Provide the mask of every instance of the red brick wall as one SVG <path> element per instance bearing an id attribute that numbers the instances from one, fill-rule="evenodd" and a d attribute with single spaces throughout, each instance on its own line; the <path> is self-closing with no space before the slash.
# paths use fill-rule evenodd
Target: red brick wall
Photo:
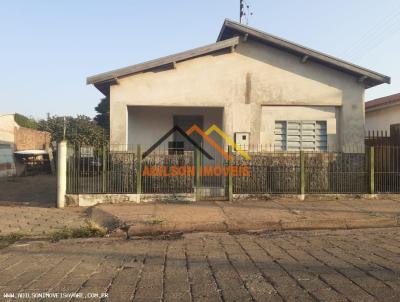
<path id="1" fill-rule="evenodd" d="M 27 128 L 20 127 L 15 129 L 15 145 L 16 151 L 31 150 L 44 150 L 48 149 L 51 139 L 51 135 L 47 132 L 39 131 Z"/>

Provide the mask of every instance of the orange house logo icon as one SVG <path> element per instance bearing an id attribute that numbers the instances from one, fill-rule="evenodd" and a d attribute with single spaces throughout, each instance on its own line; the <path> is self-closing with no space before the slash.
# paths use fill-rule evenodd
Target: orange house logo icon
<path id="1" fill-rule="evenodd" d="M 227 160 L 232 160 L 232 156 L 229 156 L 227 152 L 216 143 L 209 135 L 214 132 L 223 138 L 227 145 L 232 146 L 233 150 L 237 151 L 241 156 L 247 160 L 250 160 L 251 158 L 248 153 L 243 150 L 236 144 L 232 138 L 227 135 L 224 131 L 220 129 L 217 125 L 213 124 L 212 126 L 208 128 L 205 132 L 196 125 L 194 125 L 185 132 L 190 136 L 194 132 L 198 133 L 202 137 L 216 150 Z"/>
<path id="2" fill-rule="evenodd" d="M 251 158 L 249 154 L 239 146 L 223 131 L 216 125 L 214 124 L 205 131 L 204 132 L 201 128 L 194 124 L 186 132 L 177 125 L 172 128 L 147 150 L 143 153 L 142 158 L 144 158 L 154 150 L 174 132 L 178 132 L 185 138 L 207 158 L 213 161 L 213 157 L 194 140 L 190 137 L 193 133 L 197 133 L 227 161 L 233 161 L 233 156 L 227 152 L 219 145 L 215 141 L 210 135 L 215 132 L 224 140 L 227 145 L 232 147 L 232 149 L 245 159 L 250 160 Z M 194 176 L 196 172 L 195 166 L 145 166 L 143 172 L 142 176 Z M 233 176 L 250 176 L 249 167 L 245 165 L 236 166 L 232 165 L 224 166 L 214 165 L 202 166 L 199 175 L 206 176 L 227 176 L 231 174 Z"/>

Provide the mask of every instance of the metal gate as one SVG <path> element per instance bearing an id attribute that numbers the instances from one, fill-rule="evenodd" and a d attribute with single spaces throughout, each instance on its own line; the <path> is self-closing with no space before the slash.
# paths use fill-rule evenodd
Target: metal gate
<path id="1" fill-rule="evenodd" d="M 198 199 L 203 200 L 227 200 L 227 177 L 226 173 L 227 161 L 221 153 L 216 150 L 212 149 L 211 151 L 207 150 L 212 157 L 212 159 L 208 159 L 202 154 L 196 152 L 195 157 L 200 155 L 200 163 L 198 163 L 200 172 L 199 178 L 199 182 L 196 188 L 198 190 L 197 195 Z"/>

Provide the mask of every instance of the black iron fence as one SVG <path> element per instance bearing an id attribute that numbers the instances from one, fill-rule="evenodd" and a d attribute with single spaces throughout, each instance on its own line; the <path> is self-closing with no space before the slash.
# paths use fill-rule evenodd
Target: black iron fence
<path id="1" fill-rule="evenodd" d="M 246 150 L 250 157 L 246 159 L 238 152 L 234 151 L 229 154 L 220 154 L 216 151 L 212 152 L 213 159 L 209 160 L 197 151 L 172 150 L 167 148 L 158 149 L 143 158 L 144 149 L 136 146 L 68 146 L 67 169 L 67 194 L 98 194 L 103 193 L 112 194 L 145 193 L 143 194 L 194 193 L 204 197 L 215 191 L 215 197 L 227 197 L 231 194 L 333 194 L 400 193 L 400 146 L 383 146 L 351 148 L 343 152 L 331 151 L 318 152 L 314 151 L 285 152 L 253 147 Z M 237 173 L 244 169 L 247 173 Z M 218 174 L 211 174 L 217 170 Z"/>
<path id="2" fill-rule="evenodd" d="M 372 157 L 373 155 L 373 171 L 374 191 L 377 193 L 400 193 L 400 146 L 379 146 L 373 148 Z M 370 153 L 371 149 L 368 149 Z"/>
<path id="3" fill-rule="evenodd" d="M 242 176 L 232 177 L 233 181 L 233 194 L 266 194 L 270 193 L 283 194 L 297 194 L 300 190 L 300 152 L 269 152 L 262 151 L 260 152 L 248 152 L 252 159 L 248 160 L 235 153 L 233 163 L 234 166 L 247 166 L 249 170 L 249 176 L 246 175 Z"/>

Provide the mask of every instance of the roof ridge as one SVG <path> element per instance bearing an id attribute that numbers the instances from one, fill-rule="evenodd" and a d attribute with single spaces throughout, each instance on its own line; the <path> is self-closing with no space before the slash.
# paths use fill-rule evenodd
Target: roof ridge
<path id="1" fill-rule="evenodd" d="M 289 49 L 293 52 L 301 53 L 305 56 L 311 57 L 317 61 L 320 61 L 334 65 L 340 66 L 343 70 L 347 68 L 349 71 L 351 67 L 353 73 L 358 73 L 361 75 L 366 74 L 370 77 L 376 77 L 375 79 L 380 81 L 383 83 L 390 83 L 390 77 L 372 70 L 344 60 L 317 50 L 310 48 L 289 40 L 280 37 L 250 26 L 242 24 L 236 21 L 229 19 L 225 19 L 219 35 L 217 41 L 222 40 L 223 34 L 227 27 L 234 30 L 242 31 L 250 36 L 255 34 L 259 34 L 256 38 L 276 45 L 280 44 L 279 47 Z"/>

